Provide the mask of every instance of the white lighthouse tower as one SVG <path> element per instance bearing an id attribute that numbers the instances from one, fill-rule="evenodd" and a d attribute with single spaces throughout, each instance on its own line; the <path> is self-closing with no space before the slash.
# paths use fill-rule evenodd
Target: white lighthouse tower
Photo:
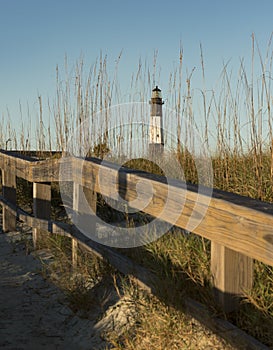
<path id="1" fill-rule="evenodd" d="M 162 100 L 161 90 L 156 86 L 152 91 L 152 96 L 150 102 L 151 107 L 150 112 L 149 138 L 149 153 L 154 156 L 160 156 L 163 154 L 164 148 L 163 124 L 162 117 L 162 106 L 164 103 Z"/>

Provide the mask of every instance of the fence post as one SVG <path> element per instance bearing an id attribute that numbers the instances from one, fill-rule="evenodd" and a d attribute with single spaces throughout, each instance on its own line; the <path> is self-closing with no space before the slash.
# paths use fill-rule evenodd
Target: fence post
<path id="1" fill-rule="evenodd" d="M 16 205 L 16 176 L 14 171 L 14 173 L 9 169 L 10 170 L 4 169 L 6 170 L 2 170 L 2 188 L 3 198 L 5 199 L 12 204 Z M 3 207 L 3 232 L 14 231 L 16 230 L 16 215 L 10 211 L 7 207 Z"/>
<path id="2" fill-rule="evenodd" d="M 95 234 L 96 228 L 96 222 L 94 216 L 92 220 L 92 212 L 96 215 L 97 201 L 97 193 L 92 189 L 86 188 L 79 184 L 74 182 L 73 185 L 73 211 L 74 213 L 73 218 L 73 222 L 76 226 L 79 222 L 79 229 L 83 229 L 87 232 L 94 232 Z M 78 241 L 72 237 L 72 267 L 76 269 L 78 257 L 77 259 Z"/>
<path id="3" fill-rule="evenodd" d="M 213 278 L 215 297 L 217 302 L 225 312 L 230 312 L 234 310 L 238 307 L 239 298 L 243 295 L 243 290 L 248 290 L 252 287 L 253 277 L 253 260 L 245 255 L 232 250 L 222 245 L 212 241 L 211 244 L 211 270 Z"/>
<path id="4" fill-rule="evenodd" d="M 51 183 L 35 183 L 34 181 L 33 186 L 33 211 L 35 218 L 50 220 L 51 214 Z M 41 231 L 39 228 L 34 228 L 33 231 L 33 239 L 34 249 L 36 249 L 37 245 L 38 236 Z"/>

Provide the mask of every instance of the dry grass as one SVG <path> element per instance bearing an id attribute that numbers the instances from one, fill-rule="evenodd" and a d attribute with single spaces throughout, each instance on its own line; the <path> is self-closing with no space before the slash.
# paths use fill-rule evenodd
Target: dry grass
<path id="1" fill-rule="evenodd" d="M 241 60 L 237 72 L 232 71 L 228 64 L 224 65 L 217 86 L 212 91 L 205 88 L 205 64 L 204 55 L 201 47 L 199 69 L 203 83 L 203 88 L 193 87 L 194 76 L 198 70 L 184 68 L 184 53 L 180 48 L 178 67 L 170 73 L 168 90 L 164 92 L 166 110 L 171 109 L 174 113 L 165 115 L 165 125 L 175 137 L 176 143 L 171 145 L 171 150 L 182 165 L 187 182 L 199 183 L 193 155 L 187 147 L 193 140 L 190 128 L 197 128 L 205 145 L 211 151 L 214 177 L 214 187 L 265 201 L 273 202 L 272 188 L 273 182 L 272 86 L 272 45 L 270 37 L 267 50 L 263 55 L 253 35 L 249 73 L 245 62 Z M 89 155 L 104 157 L 108 152 L 112 141 L 107 131 L 119 123 L 129 122 L 126 120 L 112 120 L 108 113 L 97 113 L 103 111 L 108 111 L 115 103 L 134 102 L 137 95 L 139 101 L 147 101 L 150 95 L 152 81 L 160 81 L 156 54 L 154 60 L 152 77 L 148 67 L 140 62 L 136 74 L 132 76 L 128 98 L 124 99 L 121 92 L 117 72 L 121 54 L 117 60 L 114 76 L 108 73 L 107 58 L 101 56 L 90 69 L 86 68 L 83 61 L 79 60 L 71 74 L 66 59 L 63 71 L 60 67 L 56 67 L 56 98 L 45 106 L 42 96 L 38 97 L 38 116 L 35 127 L 28 111 L 25 117 L 21 109 L 22 126 L 18 130 L 11 124 L 11 115 L 1 119 L 0 136 L 0 146 L 5 149 L 34 149 L 38 151 L 51 150 L 64 151 L 75 129 L 79 129 L 79 137 L 82 142 L 95 140 L 90 146 Z M 113 340 L 116 347 L 143 349 L 148 347 L 160 349 L 167 348 L 194 348 L 195 345 L 183 340 L 183 334 L 192 331 L 192 326 L 185 316 L 178 311 L 184 295 L 188 294 L 205 303 L 211 303 L 210 263 L 209 242 L 192 235 L 185 235 L 182 231 L 167 235 L 146 247 L 130 252 L 131 256 L 158 273 L 163 279 L 162 289 L 165 291 L 173 287 L 174 296 L 165 296 L 166 304 L 157 302 L 155 298 L 140 301 L 138 325 L 134 330 L 135 337 L 130 333 L 121 339 Z M 273 285 L 272 268 L 255 261 L 255 276 L 253 289 L 247 292 L 238 312 L 229 316 L 232 321 L 263 342 L 273 347 L 272 325 L 273 313 Z M 49 239 L 50 249 L 54 251 L 57 261 L 49 266 L 55 270 L 56 283 L 65 286 L 74 309 L 92 306 L 93 300 L 89 300 L 83 280 L 78 278 L 68 283 L 67 274 L 71 274 L 71 244 L 61 237 Z M 91 264 L 88 259 L 81 263 L 82 268 L 87 269 L 83 275 L 95 281 L 109 269 L 93 258 Z M 126 162 L 130 166 L 161 173 L 161 169 L 153 164 L 141 161 Z M 26 206 L 30 206 L 28 194 L 31 189 L 20 181 L 17 187 L 22 190 L 18 197 Z M 127 135 L 121 135 L 128 140 L 127 149 L 121 150 L 129 155 L 124 161 L 128 160 L 133 145 L 131 131 L 126 129 Z M 87 119 L 90 134 L 87 138 L 82 126 Z M 167 301 L 176 301 L 172 307 L 167 306 Z M 56 194 L 55 207 L 61 205 Z M 53 124 L 44 116 L 48 113 Z M 100 211 L 104 210 L 102 200 Z M 119 154 L 119 159 L 125 154 Z"/>
<path id="2" fill-rule="evenodd" d="M 114 349 L 118 350 L 125 349 L 135 349 L 139 350 L 152 349 L 175 349 L 179 350 L 184 349 L 233 349 L 227 343 L 213 334 L 198 322 L 175 308 L 167 306 L 154 297 L 138 296 L 136 302 L 136 323 L 130 330 L 117 337 L 113 334 L 107 335 Z"/>
<path id="3" fill-rule="evenodd" d="M 43 275 L 59 286 L 67 296 L 67 302 L 72 310 L 81 317 L 88 318 L 93 314 L 93 310 L 99 307 L 103 310 L 97 324 L 101 324 L 101 337 L 108 342 L 111 349 L 175 349 L 233 349 L 224 340 L 218 337 L 198 322 L 183 312 L 182 305 L 177 305 L 172 306 L 155 296 L 149 295 L 142 291 L 126 277 L 121 276 L 108 265 L 93 255 L 81 249 L 78 252 L 77 268 L 72 270 L 71 261 L 71 242 L 64 237 L 52 236 L 45 233 L 40 236 L 38 244 L 40 249 L 49 251 L 52 256 L 49 263 L 44 261 Z M 100 288 L 94 291 L 103 279 L 109 279 L 112 286 L 112 294 L 117 294 L 119 301 L 112 307 L 104 307 L 114 297 L 108 294 L 103 283 Z"/>

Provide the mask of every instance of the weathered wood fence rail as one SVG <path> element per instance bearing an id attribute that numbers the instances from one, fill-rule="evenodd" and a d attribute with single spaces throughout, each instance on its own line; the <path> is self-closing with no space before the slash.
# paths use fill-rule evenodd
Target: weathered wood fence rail
<path id="1" fill-rule="evenodd" d="M 136 198 L 136 185 L 144 177 L 148 178 L 153 188 L 153 199 L 143 211 L 157 217 L 164 207 L 168 189 L 162 178 L 141 172 L 122 169 L 122 176 L 118 176 L 120 171 L 117 165 L 109 163 L 100 164 L 99 160 L 67 157 L 56 159 L 39 160 L 14 153 L 0 150 L 0 167 L 2 171 L 2 194 L 0 201 L 3 208 L 3 231 L 15 230 L 17 218 L 34 228 L 33 233 L 34 244 L 37 235 L 41 229 L 58 234 L 70 236 L 72 240 L 72 257 L 75 263 L 77 258 L 75 253 L 78 242 L 99 255 L 107 258 L 110 263 L 124 273 L 134 276 L 140 284 L 149 289 L 153 289 L 153 279 L 144 268 L 137 266 L 131 261 L 114 250 L 91 240 L 79 231 L 75 226 L 52 221 L 50 217 L 51 187 L 51 182 L 66 181 L 73 182 L 73 210 L 77 211 L 80 205 L 79 188 L 82 187 L 94 212 L 96 211 L 96 193 L 111 197 L 113 186 L 118 186 L 123 193 L 125 199 L 129 201 Z M 211 270 L 214 277 L 214 285 L 217 299 L 227 313 L 236 307 L 235 297 L 242 295 L 243 290 L 251 288 L 253 277 L 253 258 L 273 266 L 273 205 L 232 194 L 214 190 L 206 213 L 200 224 L 194 229 L 194 233 L 211 240 Z M 182 182 L 177 181 L 172 183 L 170 190 L 177 195 L 171 196 L 169 210 L 177 207 L 176 196 L 185 196 L 185 204 L 176 222 L 176 226 L 185 228 L 191 215 L 197 215 L 195 205 L 197 200 L 207 202 L 206 192 L 197 194 L 196 187 L 192 185 L 186 187 Z M 33 183 L 33 216 L 29 215 L 16 205 L 16 176 Z M 99 170 L 100 175 L 108 179 L 107 185 L 102 186 L 97 182 Z M 162 218 L 168 222 L 170 216 L 167 211 Z M 60 180 L 59 173 L 61 164 L 64 170 Z"/>

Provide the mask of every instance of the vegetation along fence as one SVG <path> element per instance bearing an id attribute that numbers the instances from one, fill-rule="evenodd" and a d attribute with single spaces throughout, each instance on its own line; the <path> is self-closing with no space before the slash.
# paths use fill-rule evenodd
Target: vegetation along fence
<path id="1" fill-rule="evenodd" d="M 83 159 L 74 157 L 52 158 L 40 160 L 9 151 L 0 151 L 0 167 L 2 171 L 2 195 L 0 199 L 3 210 L 3 232 L 16 229 L 16 219 L 21 220 L 33 228 L 33 234 L 34 246 L 40 230 L 71 237 L 72 243 L 72 260 L 75 265 L 77 261 L 77 245 L 80 244 L 86 248 L 107 259 L 112 265 L 123 273 L 131 275 L 139 284 L 151 290 L 153 286 L 152 276 L 147 274 L 147 270 L 137 265 L 114 249 L 98 243 L 92 240 L 78 230 L 75 225 L 51 220 L 51 183 L 60 181 L 59 175 L 60 165 L 65 165 L 61 180 L 73 183 L 73 210 L 79 210 L 81 199 L 79 195 L 81 186 L 90 205 L 95 213 L 98 193 L 111 198 L 111 188 L 117 185 L 128 202 L 136 198 L 136 184 L 146 175 L 154 188 L 153 199 L 142 211 L 156 217 L 162 212 L 167 194 L 167 186 L 161 177 L 143 172 L 124 169 L 122 176 L 117 176 L 120 171 L 115 164 L 100 162 L 95 159 Z M 253 258 L 273 267 L 273 205 L 244 197 L 220 191 L 214 190 L 205 216 L 198 226 L 194 229 L 193 233 L 211 240 L 211 269 L 215 291 L 215 297 L 226 312 L 231 311 L 236 307 L 235 297 L 239 297 L 244 289 L 251 288 L 253 276 Z M 191 185 L 186 188 L 181 182 L 177 181 L 172 190 L 178 195 L 185 195 L 185 204 L 175 225 L 181 228 L 185 228 L 189 218 L 193 212 L 197 198 L 197 192 L 195 186 Z M 33 183 L 33 215 L 29 214 L 16 205 L 16 177 L 22 178 Z M 177 205 L 176 196 L 172 196 L 167 209 L 171 212 Z M 100 188 L 97 178 L 100 170 L 100 175 L 109 180 Z M 205 201 L 206 194 L 198 193 L 198 201 Z M 167 211 L 164 215 L 164 220 L 168 221 L 169 216 Z M 89 230 L 96 230 L 95 226 Z"/>

